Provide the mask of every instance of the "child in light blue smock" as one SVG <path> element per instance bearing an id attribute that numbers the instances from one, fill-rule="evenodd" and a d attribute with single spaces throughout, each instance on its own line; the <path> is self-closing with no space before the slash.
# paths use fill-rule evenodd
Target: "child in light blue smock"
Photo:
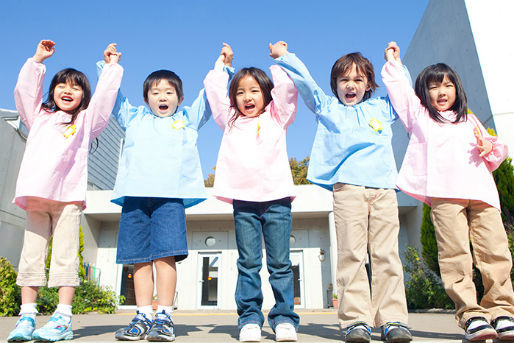
<path id="1" fill-rule="evenodd" d="M 175 263 L 187 257 L 188 252 L 186 238 L 185 209 L 206 199 L 206 195 L 197 146 L 198 131 L 212 115 L 203 89 L 191 106 L 177 110 L 183 99 L 182 82 L 176 74 L 168 70 L 160 70 L 150 74 L 144 82 L 143 91 L 146 106 L 133 107 L 119 91 L 113 114 L 126 134 L 112 201 L 122 206 L 117 248 L 117 264 L 134 264 L 134 283 L 137 313 L 128 327 L 118 330 L 114 336 L 119 340 L 131 340 L 146 339 L 152 341 L 171 341 L 175 339 L 174 327 L 171 315 L 177 280 Z M 153 320 L 152 300 L 154 287 L 152 269 L 153 264 L 156 270 L 156 285 L 158 300 L 157 315 Z M 100 71 L 104 64 L 98 64 Z"/>
<path id="2" fill-rule="evenodd" d="M 336 61 L 331 71 L 331 87 L 335 96 L 326 95 L 312 78 L 304 64 L 293 53 L 286 53 L 276 58 L 277 63 L 288 72 L 308 108 L 315 113 L 318 124 L 307 176 L 308 180 L 322 187 L 333 191 L 338 254 L 337 272 L 336 276 L 339 302 L 338 317 L 347 342 L 370 342 L 370 326 L 382 327 L 382 341 L 406 342 L 413 339 L 407 327 L 407 313 L 402 266 L 398 251 L 399 220 L 395 186 L 397 171 L 391 143 L 392 135 L 391 125 L 398 118 L 388 98 L 370 98 L 377 85 L 374 80 L 374 70 L 370 62 L 359 53 L 347 54 Z M 365 265 L 369 254 L 372 273 L 370 283 Z"/>

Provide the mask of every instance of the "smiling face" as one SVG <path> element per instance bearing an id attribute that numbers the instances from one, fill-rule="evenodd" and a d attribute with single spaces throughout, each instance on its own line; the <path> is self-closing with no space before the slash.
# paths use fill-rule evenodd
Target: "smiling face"
<path id="1" fill-rule="evenodd" d="M 53 98 L 56 105 L 59 109 L 65 112 L 73 112 L 81 103 L 84 93 L 82 88 L 78 85 L 67 81 L 66 83 L 59 83 L 55 86 L 53 94 Z"/>
<path id="2" fill-rule="evenodd" d="M 239 111 L 244 115 L 248 117 L 257 117 L 263 112 L 264 108 L 264 99 L 262 91 L 258 83 L 255 78 L 250 75 L 246 75 L 240 80 L 236 90 L 236 104 Z"/>
<path id="3" fill-rule="evenodd" d="M 166 80 L 160 80 L 152 84 L 147 94 L 147 103 L 154 114 L 160 117 L 166 117 L 176 112 L 176 110 L 182 101 L 184 99 L 178 97 L 175 87 Z"/>
<path id="4" fill-rule="evenodd" d="M 456 100 L 456 88 L 454 83 L 449 79 L 448 75 L 445 75 L 442 82 L 437 82 L 433 81 L 428 83 L 428 89 L 430 101 L 431 105 L 439 112 L 446 111 L 452 108 Z"/>
<path id="5" fill-rule="evenodd" d="M 338 76 L 336 81 L 337 87 L 337 94 L 339 99 L 346 105 L 350 106 L 355 105 L 361 102 L 365 94 L 371 87 L 366 76 L 363 74 L 359 73 L 355 64 L 354 63 L 347 73 L 341 74 Z"/>

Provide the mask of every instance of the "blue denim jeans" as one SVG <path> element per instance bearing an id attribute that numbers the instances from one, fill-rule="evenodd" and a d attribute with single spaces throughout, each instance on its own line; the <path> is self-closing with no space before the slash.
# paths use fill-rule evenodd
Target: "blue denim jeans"
<path id="1" fill-rule="evenodd" d="M 290 258 L 290 236 L 292 223 L 291 202 L 289 198 L 264 202 L 233 201 L 236 240 L 239 256 L 237 261 L 238 275 L 235 297 L 239 317 L 238 324 L 239 328 L 249 323 L 253 323 L 263 326 L 264 318 L 261 310 L 263 299 L 261 287 L 261 279 L 259 273 L 262 267 L 262 254 L 261 235 L 263 236 L 266 250 L 267 266 L 270 275 L 269 280 L 275 299 L 275 304 L 268 314 L 269 325 L 274 330 L 277 324 L 289 321 L 296 329 L 299 324 L 299 317 L 294 311 L 293 276 Z"/>

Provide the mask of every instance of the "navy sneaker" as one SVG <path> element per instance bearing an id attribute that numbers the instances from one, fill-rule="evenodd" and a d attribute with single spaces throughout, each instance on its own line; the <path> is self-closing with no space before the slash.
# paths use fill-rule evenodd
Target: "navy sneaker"
<path id="1" fill-rule="evenodd" d="M 171 341 L 175 341 L 174 324 L 170 315 L 162 311 L 162 313 L 157 313 L 152 326 L 146 336 L 146 340 L 150 341 L 164 342 Z"/>
<path id="2" fill-rule="evenodd" d="M 412 335 L 406 325 L 402 323 L 398 322 L 387 322 L 385 325 L 381 326 L 381 340 L 387 342 L 410 342 L 412 339 Z"/>
<path id="3" fill-rule="evenodd" d="M 137 311 L 136 315 L 128 326 L 124 328 L 117 330 L 114 337 L 118 340 L 129 341 L 144 340 L 148 332 L 152 326 L 152 321 L 142 314 Z"/>
<path id="4" fill-rule="evenodd" d="M 492 321 L 492 325 L 497 333 L 498 337 L 499 340 L 512 341 L 514 340 L 514 318 L 507 316 L 501 316 L 499 317 L 498 317 Z"/>
<path id="5" fill-rule="evenodd" d="M 345 343 L 366 343 L 370 342 L 371 336 L 371 327 L 364 322 L 356 322 L 346 328 L 345 339 Z"/>

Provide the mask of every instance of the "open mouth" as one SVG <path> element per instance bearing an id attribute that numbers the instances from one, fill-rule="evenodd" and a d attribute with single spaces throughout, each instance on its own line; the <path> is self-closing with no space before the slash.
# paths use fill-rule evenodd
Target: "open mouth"
<path id="1" fill-rule="evenodd" d="M 246 111 L 253 111 L 255 109 L 255 105 L 253 104 L 245 104 L 245 106 L 244 107 Z"/>
<path id="2" fill-rule="evenodd" d="M 61 100 L 67 102 L 72 102 L 73 100 L 71 97 L 65 96 L 66 97 L 62 97 Z"/>
<path id="3" fill-rule="evenodd" d="M 344 95 L 346 101 L 351 102 L 355 100 L 356 98 L 356 93 L 350 92 L 351 93 L 346 93 L 345 96 Z"/>
<path id="4" fill-rule="evenodd" d="M 160 104 L 159 106 L 159 110 L 164 111 L 168 110 L 169 106 L 165 104 Z"/>

